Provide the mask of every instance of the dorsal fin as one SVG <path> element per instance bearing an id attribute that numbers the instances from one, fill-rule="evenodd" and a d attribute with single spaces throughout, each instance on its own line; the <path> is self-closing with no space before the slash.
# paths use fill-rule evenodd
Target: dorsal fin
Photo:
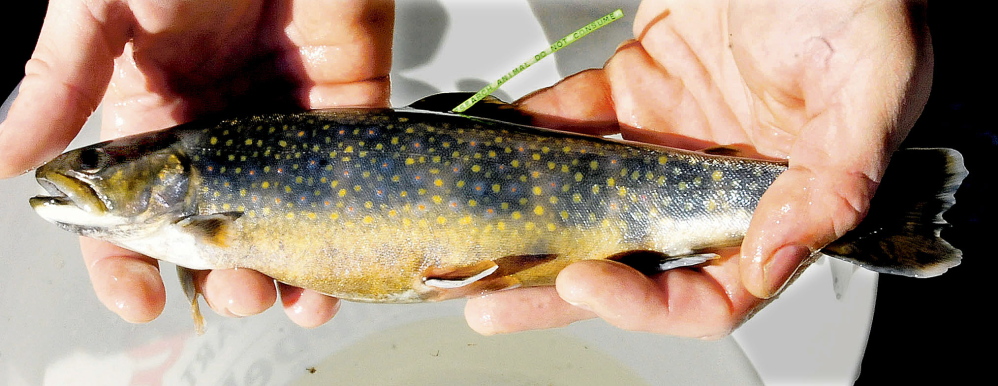
<path id="1" fill-rule="evenodd" d="M 462 113 L 462 115 L 484 118 L 525 125 L 529 125 L 532 121 L 530 115 L 521 111 L 514 105 L 503 101 L 496 97 L 489 95 Z M 412 103 L 407 107 L 415 109 L 437 112 L 451 113 L 454 108 L 475 94 L 471 92 L 451 92 L 431 95 Z"/>

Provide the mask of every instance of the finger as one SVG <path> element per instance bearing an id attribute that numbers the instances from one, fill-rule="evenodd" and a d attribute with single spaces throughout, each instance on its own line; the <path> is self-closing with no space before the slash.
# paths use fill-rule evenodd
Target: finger
<path id="1" fill-rule="evenodd" d="M 288 317 L 295 323 L 303 327 L 310 328 L 317 327 L 327 322 L 338 312 L 340 304 L 339 299 L 321 294 L 314 291 L 291 286 L 282 283 L 278 283 L 278 289 L 281 297 L 282 305 Z"/>
<path id="2" fill-rule="evenodd" d="M 100 301 L 109 309 L 128 322 L 143 323 L 155 319 L 164 309 L 166 297 L 165 288 L 159 272 L 157 261 L 133 252 L 102 241 L 80 237 L 81 249 L 95 293 Z"/>
<path id="3" fill-rule="evenodd" d="M 519 109 L 532 113 L 533 125 L 554 129 L 581 132 L 593 135 L 607 135 L 619 132 L 614 105 L 604 70 L 586 70 L 563 79 L 553 86 L 539 90 L 524 97 L 515 103 Z"/>
<path id="4" fill-rule="evenodd" d="M 592 312 L 573 306 L 561 299 L 553 287 L 531 287 L 494 293 L 485 296 L 469 299 L 465 308 L 465 317 L 470 327 L 480 334 L 487 335 L 548 328 L 563 327 L 573 322 L 596 317 Z"/>
<path id="5" fill-rule="evenodd" d="M 556 285 L 558 292 L 565 301 L 593 310 L 597 315 L 611 324 L 625 330 L 642 331 L 679 336 L 703 338 L 712 338 L 726 335 L 739 324 L 744 316 L 758 301 L 745 293 L 739 293 L 736 286 L 730 286 L 735 290 L 730 299 L 725 287 L 707 272 L 688 269 L 675 269 L 650 278 L 625 265 L 610 261 L 585 261 L 569 266 L 560 273 Z M 733 278 L 737 281 L 737 267 Z"/>
<path id="6" fill-rule="evenodd" d="M 112 61 L 125 43 L 129 22 L 117 19 L 119 14 L 113 11 L 111 2 L 87 2 L 64 0 L 53 0 L 49 4 L 46 16 L 35 50 L 25 68 L 25 76 L 21 83 L 17 97 L 13 103 L 4 122 L 0 124 L 0 178 L 17 175 L 53 157 L 63 150 L 79 131 L 85 121 L 99 104 L 113 69 Z"/>
<path id="7" fill-rule="evenodd" d="M 196 280 L 208 305 L 220 315 L 231 317 L 241 317 L 259 314 L 273 305 L 278 297 L 273 279 L 251 269 L 217 269 L 209 271 L 200 271 L 196 273 Z"/>
<path id="8" fill-rule="evenodd" d="M 394 21 L 394 2 L 382 0 L 345 0 L 333 1 L 311 0 L 295 0 L 292 6 L 292 23 L 286 29 L 288 38 L 295 47 L 296 54 L 287 60 L 299 65 L 301 72 L 297 77 L 310 82 L 303 82 L 307 106 L 311 108 L 342 106 L 384 106 L 388 105 L 389 89 L 388 75 L 391 68 L 391 50 Z"/>

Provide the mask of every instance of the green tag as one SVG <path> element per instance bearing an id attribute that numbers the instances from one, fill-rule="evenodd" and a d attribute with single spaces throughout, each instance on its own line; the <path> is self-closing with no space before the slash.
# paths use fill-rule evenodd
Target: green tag
<path id="1" fill-rule="evenodd" d="M 623 17 L 622 9 L 618 9 L 613 12 L 602 17 L 577 30 L 552 44 L 546 49 L 504 75 L 499 79 L 480 90 L 470 98 L 466 100 L 452 110 L 453 112 L 458 113 L 463 112 L 493 92 L 506 82 L 535 63 L 594 31 L 606 25 Z"/>

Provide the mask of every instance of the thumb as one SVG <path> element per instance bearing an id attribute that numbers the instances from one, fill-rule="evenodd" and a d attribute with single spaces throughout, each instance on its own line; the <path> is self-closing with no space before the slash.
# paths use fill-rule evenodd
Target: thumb
<path id="1" fill-rule="evenodd" d="M 113 70 L 113 58 L 119 54 L 127 39 L 131 22 L 112 10 L 114 2 L 90 2 L 94 7 L 88 7 L 83 2 L 72 0 L 54 0 L 49 3 L 46 16 L 35 50 L 25 68 L 25 76 L 6 118 L 0 125 L 0 179 L 18 175 L 53 157 L 63 150 L 79 131 L 85 121 L 100 103 Z"/>
<path id="2" fill-rule="evenodd" d="M 769 298 L 774 296 L 801 268 L 812 254 L 855 227 L 865 215 L 877 184 L 862 174 L 847 173 L 835 170 L 817 170 L 800 166 L 792 166 L 777 179 L 761 198 L 751 222 L 741 249 L 740 271 L 744 287 L 757 298 Z"/>

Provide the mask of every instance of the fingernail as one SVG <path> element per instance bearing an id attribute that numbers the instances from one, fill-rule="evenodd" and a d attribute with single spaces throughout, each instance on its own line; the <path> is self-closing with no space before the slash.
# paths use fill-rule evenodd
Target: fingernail
<path id="1" fill-rule="evenodd" d="M 769 298 L 781 292 L 789 280 L 801 266 L 801 264 L 811 252 L 808 248 L 798 245 L 782 246 L 763 267 L 763 282 L 767 292 L 765 297 Z"/>
<path id="2" fill-rule="evenodd" d="M 573 306 L 587 311 L 594 312 L 593 308 L 589 305 L 587 303 L 581 302 L 570 301 L 566 300 L 569 304 Z"/>

